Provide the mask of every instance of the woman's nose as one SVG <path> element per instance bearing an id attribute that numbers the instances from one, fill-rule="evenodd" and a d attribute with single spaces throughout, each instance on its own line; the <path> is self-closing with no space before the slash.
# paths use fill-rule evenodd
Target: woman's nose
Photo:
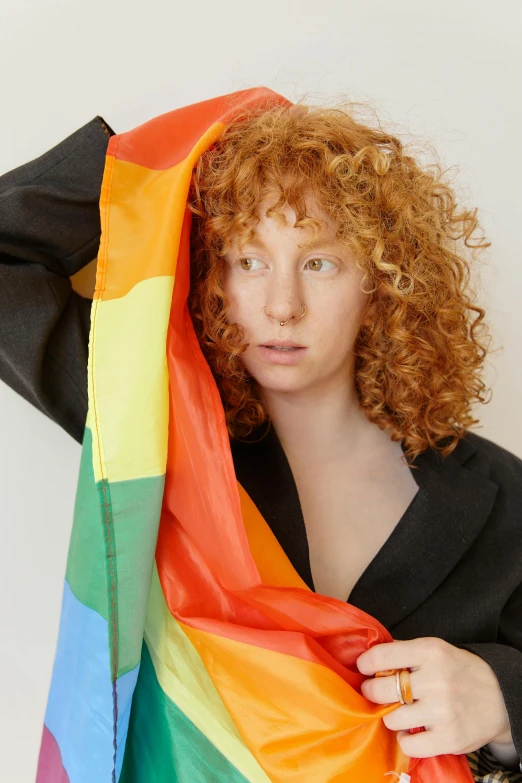
<path id="1" fill-rule="evenodd" d="M 295 281 L 286 276 L 285 278 L 277 280 L 269 289 L 267 293 L 267 299 L 264 306 L 263 311 L 266 316 L 276 319 L 280 324 L 287 322 L 293 318 L 298 319 L 301 315 L 304 305 L 301 286 Z"/>

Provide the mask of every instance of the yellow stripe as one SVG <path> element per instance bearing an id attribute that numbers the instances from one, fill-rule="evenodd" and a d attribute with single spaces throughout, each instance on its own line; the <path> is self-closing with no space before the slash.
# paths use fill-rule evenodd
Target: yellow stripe
<path id="1" fill-rule="evenodd" d="M 93 468 L 96 482 L 103 477 L 111 482 L 162 475 L 165 473 L 168 446 L 169 380 L 166 352 L 166 335 L 172 299 L 173 276 L 149 278 L 139 283 L 122 298 L 94 302 L 91 327 L 91 346 L 88 365 L 89 412 L 88 417 L 93 437 Z"/>
<path id="2" fill-rule="evenodd" d="M 270 783 L 269 779 L 246 746 L 195 649 L 167 607 L 159 579 L 156 564 L 154 565 L 145 632 L 145 639 L 150 652 L 158 680 L 165 693 L 232 764 L 252 783 Z"/>

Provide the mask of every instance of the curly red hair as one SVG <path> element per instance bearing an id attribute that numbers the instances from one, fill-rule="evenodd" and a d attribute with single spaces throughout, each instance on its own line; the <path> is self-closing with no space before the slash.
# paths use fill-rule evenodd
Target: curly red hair
<path id="1" fill-rule="evenodd" d="M 474 400 L 486 403 L 480 372 L 489 348 L 490 336 L 483 309 L 475 303 L 470 287 L 470 266 L 480 251 L 491 245 L 484 237 L 471 241 L 479 226 L 477 211 L 458 206 L 454 188 L 447 182 L 440 162 L 423 166 L 399 138 L 382 129 L 382 125 L 357 118 L 357 108 L 369 105 L 351 102 L 331 107 L 299 103 L 247 109 L 227 125 L 219 139 L 201 155 L 194 167 L 187 207 L 192 212 L 190 312 L 201 347 L 214 375 L 224 406 L 228 431 L 232 438 L 244 438 L 269 419 L 256 381 L 244 368 L 239 357 L 246 347 L 240 325 L 228 323 L 224 287 L 225 263 L 223 258 L 233 239 L 248 240 L 255 232 L 255 210 L 268 194 L 279 194 L 270 214 L 287 204 L 295 210 L 297 226 L 309 225 L 314 232 L 321 224 L 306 213 L 305 194 L 312 191 L 317 204 L 338 225 L 337 238 L 349 247 L 365 277 L 372 316 L 361 328 L 355 343 L 355 384 L 361 407 L 369 421 L 390 432 L 392 440 L 404 440 L 406 457 L 414 458 L 427 448 L 437 448 L 446 457 L 471 425 L 478 423 L 469 410 Z"/>

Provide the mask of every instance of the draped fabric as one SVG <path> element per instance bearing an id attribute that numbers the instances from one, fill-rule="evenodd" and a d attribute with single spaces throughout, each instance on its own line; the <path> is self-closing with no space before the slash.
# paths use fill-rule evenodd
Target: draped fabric
<path id="1" fill-rule="evenodd" d="M 130 131 L 112 136 L 108 145 L 100 199 L 101 234 L 89 340 L 88 407 L 64 589 L 58 642 L 40 752 L 37 783 L 269 783 L 356 783 L 408 781 L 415 783 L 472 783 L 467 757 L 447 755 L 424 759 L 407 758 L 381 719 L 401 704 L 377 705 L 362 697 L 356 658 L 374 644 L 393 641 L 389 632 L 374 618 L 350 604 L 312 592 L 298 575 L 254 503 L 236 479 L 222 404 L 215 380 L 199 346 L 188 309 L 191 214 L 186 205 L 192 169 L 203 152 L 221 135 L 228 122 L 248 106 L 290 104 L 285 98 L 266 88 L 253 88 L 194 104 L 159 116 Z"/>

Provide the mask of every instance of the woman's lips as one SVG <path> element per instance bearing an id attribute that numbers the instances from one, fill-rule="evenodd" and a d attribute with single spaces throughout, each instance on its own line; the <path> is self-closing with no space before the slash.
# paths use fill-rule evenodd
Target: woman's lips
<path id="1" fill-rule="evenodd" d="M 294 365 L 301 361 L 308 349 L 305 347 L 288 350 L 279 350 L 275 348 L 271 348 L 266 346 L 261 345 L 257 347 L 263 360 L 273 364 L 284 365 Z"/>

